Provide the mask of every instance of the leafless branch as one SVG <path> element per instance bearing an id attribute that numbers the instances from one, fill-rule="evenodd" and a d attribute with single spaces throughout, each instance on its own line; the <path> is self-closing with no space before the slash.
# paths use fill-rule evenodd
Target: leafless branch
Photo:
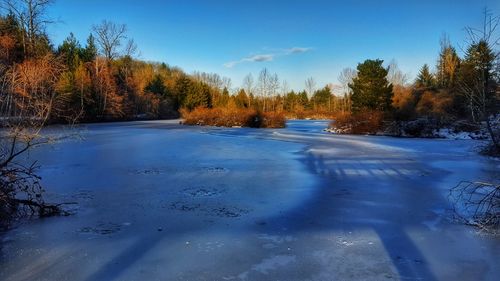
<path id="1" fill-rule="evenodd" d="M 498 233 L 500 226 L 500 184 L 497 184 L 485 182 L 478 182 L 462 181 L 450 190 L 449 198 L 453 205 L 453 209 L 456 215 L 464 222 L 478 227 L 481 229 Z"/>

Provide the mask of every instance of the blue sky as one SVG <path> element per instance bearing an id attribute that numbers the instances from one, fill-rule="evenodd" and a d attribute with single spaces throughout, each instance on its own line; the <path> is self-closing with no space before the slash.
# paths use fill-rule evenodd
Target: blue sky
<path id="1" fill-rule="evenodd" d="M 105 20 L 127 24 L 129 37 L 134 38 L 141 52 L 140 59 L 163 62 L 180 67 L 189 73 L 195 70 L 215 73 L 232 78 L 234 88 L 240 86 L 243 77 L 250 72 L 256 77 L 261 69 L 266 67 L 272 72 L 277 72 L 281 80 L 287 80 L 293 89 L 303 89 L 306 78 L 314 77 L 319 86 L 336 82 L 339 72 L 346 67 L 356 67 L 357 63 L 370 58 L 380 58 L 388 62 L 395 58 L 401 69 L 414 77 L 424 62 L 434 66 L 439 47 L 439 39 L 445 31 L 453 42 L 459 49 L 465 39 L 464 26 L 480 26 L 482 19 L 482 11 L 487 5 L 495 14 L 500 14 L 500 1 L 482 0 L 443 0 L 397 1 L 381 0 L 325 1 L 301 0 L 275 1 L 255 0 L 251 1 L 223 0 L 178 0 L 174 1 L 137 0 L 58 0 L 50 9 L 50 16 L 60 21 L 47 30 L 57 45 L 71 32 L 83 43 L 90 32 L 92 25 Z"/>

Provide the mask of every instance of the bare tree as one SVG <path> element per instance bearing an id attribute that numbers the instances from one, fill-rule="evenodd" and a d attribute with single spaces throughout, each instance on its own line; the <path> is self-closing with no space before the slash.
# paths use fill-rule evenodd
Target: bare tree
<path id="1" fill-rule="evenodd" d="M 249 107 L 251 106 L 251 101 L 252 103 L 251 96 L 253 95 L 254 87 L 254 79 L 252 74 L 250 73 L 244 77 L 243 82 L 243 88 L 247 94 L 248 97 Z"/>
<path id="2" fill-rule="evenodd" d="M 200 82 L 202 82 L 208 85 L 213 88 L 220 90 L 224 89 L 223 88 L 222 84 L 223 86 L 222 78 L 216 73 L 211 73 L 201 72 L 195 71 L 192 75 L 193 78 Z"/>
<path id="3" fill-rule="evenodd" d="M 269 90 L 270 95 L 272 98 L 272 110 L 275 111 L 276 109 L 276 96 L 280 86 L 279 78 L 277 74 L 275 73 L 270 77 Z"/>
<path id="4" fill-rule="evenodd" d="M 290 90 L 290 87 L 288 82 L 285 80 L 282 81 L 281 89 L 281 93 L 284 97 Z"/>
<path id="5" fill-rule="evenodd" d="M 357 75 L 357 71 L 355 69 L 349 68 L 344 68 L 339 75 L 338 78 L 343 95 L 342 103 L 342 110 L 347 112 L 350 108 L 350 98 L 351 90 L 349 86 Z"/>
<path id="6" fill-rule="evenodd" d="M 271 81 L 271 75 L 268 70 L 267 68 L 263 68 L 259 74 L 258 83 L 257 87 L 259 94 L 263 100 L 263 110 L 266 111 L 267 109 L 267 104 L 266 100 L 267 100 L 270 94 L 269 92 Z"/>
<path id="7" fill-rule="evenodd" d="M 46 25 L 54 22 L 47 17 L 47 9 L 53 2 L 53 0 L 2 0 L 0 7 L 1 7 L 8 12 L 13 14 L 20 26 L 22 33 L 22 43 L 25 57 L 30 57 L 34 55 L 36 50 L 37 38 L 44 35 Z"/>
<path id="8" fill-rule="evenodd" d="M 357 75 L 357 71 L 355 69 L 349 68 L 344 68 L 339 75 L 338 78 L 339 83 L 340 83 L 344 94 L 348 94 L 350 93 L 350 89 L 349 84 L 351 84 L 353 80 Z"/>
<path id="9" fill-rule="evenodd" d="M 313 77 L 309 77 L 311 78 L 306 79 L 305 84 L 305 88 L 310 99 L 312 100 L 312 98 L 316 89 L 316 82 Z M 314 109 L 316 109 L 316 102 L 314 99 Z"/>
<path id="10" fill-rule="evenodd" d="M 243 87 L 248 95 L 250 95 L 254 90 L 254 79 L 252 74 L 250 73 L 246 75 L 243 80 Z"/>
<path id="11" fill-rule="evenodd" d="M 105 20 L 101 24 L 93 26 L 93 30 L 96 35 L 97 41 L 100 47 L 102 53 L 108 60 L 112 60 L 120 55 L 120 51 L 119 49 L 122 44 L 122 41 L 127 38 L 126 33 L 127 29 L 125 24 L 117 24 Z"/>
<path id="12" fill-rule="evenodd" d="M 305 88 L 310 98 L 311 98 L 315 91 L 317 86 L 315 79 L 313 77 L 309 77 L 305 82 Z"/>
<path id="13" fill-rule="evenodd" d="M 482 27 L 478 28 L 471 27 L 469 26 L 465 28 L 468 36 L 469 43 L 473 44 L 482 41 L 488 42 L 489 46 L 496 46 L 500 45 L 500 37 L 497 33 L 497 29 L 500 25 L 500 15 L 493 15 L 489 9 L 485 8 L 483 12 L 483 23 Z"/>
<path id="14" fill-rule="evenodd" d="M 42 129 L 50 118 L 56 116 L 64 103 L 63 97 L 56 94 L 55 86 L 64 67 L 62 63 L 52 55 L 48 55 L 38 59 L 29 59 L 20 64 L 12 66 L 5 75 L 7 83 L 2 83 L 2 93 L 0 101 L 3 105 L 8 98 L 11 105 L 10 110 L 4 112 L 1 121 L 4 128 L 0 132 L 0 223 L 15 214 L 24 212 L 45 216 L 60 213 L 61 209 L 56 205 L 46 204 L 43 198 L 43 189 L 40 183 L 40 178 L 36 173 L 37 165 L 35 161 L 29 164 L 19 159 L 33 147 L 53 141 L 55 137 L 40 134 Z"/>
<path id="15" fill-rule="evenodd" d="M 260 72 L 259 76 L 257 88 L 259 93 L 263 100 L 263 111 L 269 111 L 268 103 L 270 98 L 274 98 L 279 88 L 279 76 L 275 73 L 271 74 L 266 67 Z"/>
<path id="16" fill-rule="evenodd" d="M 137 45 L 133 39 L 129 39 L 125 47 L 124 55 L 130 57 L 132 57 L 138 54 L 138 49 Z"/>
<path id="17" fill-rule="evenodd" d="M 198 81 L 202 82 L 213 88 L 217 89 L 217 90 L 221 91 L 225 88 L 231 88 L 231 84 L 232 84 L 231 78 L 227 77 L 222 77 L 218 74 L 216 73 L 212 73 L 200 72 L 197 71 L 193 72 L 192 77 Z"/>
<path id="18" fill-rule="evenodd" d="M 230 89 L 232 85 L 232 83 L 231 78 L 227 77 L 222 77 L 222 89 L 227 88 L 225 89 Z"/>
<path id="19" fill-rule="evenodd" d="M 116 86 L 113 80 L 111 69 L 105 58 L 97 58 L 94 63 L 94 66 L 91 71 L 91 78 L 93 86 L 93 90 L 97 95 L 96 100 L 95 100 L 98 110 L 99 117 L 110 117 L 122 116 L 123 114 L 122 109 L 119 101 L 120 97 L 116 93 Z"/>
<path id="20" fill-rule="evenodd" d="M 389 64 L 387 78 L 390 83 L 394 85 L 404 86 L 407 84 L 408 80 L 408 75 L 402 72 L 399 67 L 396 60 L 394 58 Z"/>

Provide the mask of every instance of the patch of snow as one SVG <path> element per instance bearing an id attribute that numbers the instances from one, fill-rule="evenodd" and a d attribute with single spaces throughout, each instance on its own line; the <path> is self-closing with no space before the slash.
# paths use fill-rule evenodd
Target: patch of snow
<path id="1" fill-rule="evenodd" d="M 441 138 L 449 139 L 462 140 L 480 140 L 487 139 L 488 137 L 485 132 L 479 131 L 481 132 L 462 132 L 464 131 L 456 132 L 450 128 L 442 128 L 438 130 L 434 130 L 433 133 L 434 137 Z"/>

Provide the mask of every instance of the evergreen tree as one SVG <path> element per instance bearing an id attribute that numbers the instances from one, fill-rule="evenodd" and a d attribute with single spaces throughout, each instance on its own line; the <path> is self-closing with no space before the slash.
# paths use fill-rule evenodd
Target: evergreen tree
<path id="1" fill-rule="evenodd" d="M 97 56 L 98 53 L 94 38 L 92 34 L 90 34 L 87 40 L 87 43 L 85 47 L 81 51 L 81 57 L 84 62 L 90 62 L 94 60 Z"/>
<path id="2" fill-rule="evenodd" d="M 174 106 L 177 110 L 178 109 L 183 106 L 188 93 L 191 86 L 191 80 L 185 75 L 181 75 L 175 82 L 175 91 Z"/>
<path id="3" fill-rule="evenodd" d="M 80 62 L 80 58 L 81 50 L 80 44 L 72 32 L 63 42 L 58 48 L 58 54 L 64 56 L 65 62 L 71 72 L 74 72 L 75 70 L 78 66 Z"/>
<path id="4" fill-rule="evenodd" d="M 0 35 L 12 35 L 21 36 L 21 30 L 19 25 L 15 17 L 12 13 L 10 13 L 5 16 L 0 16 Z M 19 37 L 15 39 L 18 39 L 20 42 L 21 38 Z"/>
<path id="5" fill-rule="evenodd" d="M 156 74 L 151 82 L 145 87 L 144 91 L 147 93 L 153 93 L 159 96 L 164 97 L 165 97 L 167 93 L 167 89 L 164 84 L 163 81 L 162 77 L 160 75 Z"/>
<path id="6" fill-rule="evenodd" d="M 197 107 L 204 107 L 206 108 L 211 107 L 211 99 L 210 88 L 207 84 L 200 82 L 191 82 L 183 105 L 189 110 L 193 110 Z"/>
<path id="7" fill-rule="evenodd" d="M 332 97 L 330 88 L 327 86 L 325 86 L 325 87 L 319 90 L 315 91 L 315 92 L 311 100 L 316 106 L 325 108 L 329 108 L 329 104 L 331 100 Z"/>
<path id="8" fill-rule="evenodd" d="M 430 71 L 428 64 L 424 64 L 419 73 L 417 77 L 415 82 L 415 86 L 419 88 L 429 88 L 434 86 L 435 84 L 435 80 L 434 76 Z"/>
<path id="9" fill-rule="evenodd" d="M 244 89 L 240 89 L 238 93 L 235 97 L 235 103 L 237 107 L 242 108 L 248 108 L 249 106 L 249 98 Z"/>
<path id="10" fill-rule="evenodd" d="M 495 55 L 488 43 L 484 40 L 481 40 L 477 43 L 471 44 L 467 50 L 463 63 L 460 70 L 460 77 L 459 90 L 464 96 L 470 113 L 473 120 L 478 120 L 485 117 L 490 112 L 495 109 L 496 101 L 495 91 L 497 86 L 494 76 L 494 71 Z"/>
<path id="11" fill-rule="evenodd" d="M 230 95 L 228 90 L 225 86 L 222 92 L 218 97 L 216 101 L 214 101 L 214 105 L 218 107 L 223 107 L 227 106 L 228 103 L 230 98 Z"/>
<path id="12" fill-rule="evenodd" d="M 297 104 L 305 108 L 309 107 L 309 101 L 308 96 L 306 91 L 304 90 L 298 94 L 297 100 Z"/>
<path id="13" fill-rule="evenodd" d="M 470 46 L 467 50 L 465 58 L 465 64 L 472 65 L 478 77 L 479 77 L 487 90 L 488 86 L 494 81 L 492 80 L 493 74 L 493 65 L 496 57 L 494 53 L 487 42 L 482 40 L 477 43 Z"/>
<path id="14" fill-rule="evenodd" d="M 377 60 L 368 60 L 358 65 L 357 70 L 358 74 L 349 85 L 352 91 L 352 95 L 351 98 L 353 111 L 358 112 L 364 109 L 366 109 L 385 111 L 389 110 L 391 106 L 393 93 L 392 90 L 393 86 L 388 82 L 387 77 L 388 71 L 382 66 L 383 60 Z"/>
<path id="15" fill-rule="evenodd" d="M 289 112 L 290 112 L 294 111 L 297 103 L 297 95 L 294 91 L 290 91 L 292 92 L 287 93 L 284 98 L 284 109 Z"/>

